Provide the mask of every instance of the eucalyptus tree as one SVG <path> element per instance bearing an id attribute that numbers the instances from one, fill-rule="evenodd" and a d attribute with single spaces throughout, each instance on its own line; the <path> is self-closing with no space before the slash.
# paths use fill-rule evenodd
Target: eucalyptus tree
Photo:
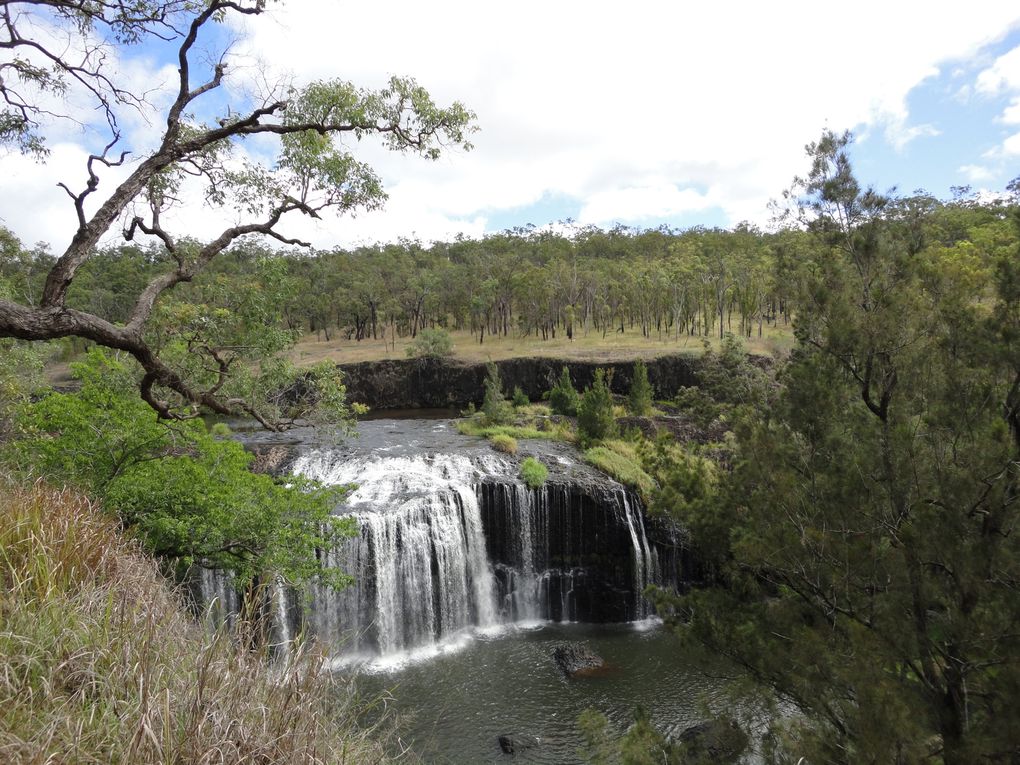
<path id="1" fill-rule="evenodd" d="M 377 208 L 386 199 L 379 176 L 338 140 L 378 138 L 387 149 L 436 160 L 445 145 L 467 147 L 474 115 L 459 103 L 442 108 L 411 78 L 393 77 L 386 87 L 372 91 L 338 79 L 272 89 L 257 96 L 229 99 L 224 95 L 232 70 L 228 53 L 211 59 L 201 49 L 216 42 L 212 27 L 237 17 L 257 17 L 266 11 L 266 0 L 144 0 L 128 3 L 121 0 L 9 0 L 0 5 L 0 98 L 0 140 L 28 152 L 44 155 L 50 93 L 71 94 L 88 99 L 103 117 L 103 137 L 82 168 L 83 179 L 62 184 L 77 221 L 70 243 L 52 264 L 36 301 L 0 298 L 0 337 L 40 340 L 74 336 L 130 354 L 141 366 L 140 395 L 163 419 L 194 417 L 201 408 L 223 414 L 247 413 L 273 429 L 282 425 L 274 406 L 250 399 L 252 369 L 280 369 L 266 361 L 277 352 L 249 334 L 221 345 L 199 332 L 188 339 L 188 352 L 202 361 L 182 368 L 151 342 L 149 332 L 171 290 L 196 278 L 220 253 L 246 236 L 260 236 L 287 245 L 307 245 L 285 232 L 282 225 L 296 214 L 311 217 Z M 123 241 L 157 241 L 163 250 L 164 265 L 135 295 L 124 320 L 72 307 L 67 299 L 76 279 L 120 220 Z M 120 126 L 125 109 L 156 110 L 114 66 L 112 52 L 142 40 L 169 47 L 179 70 L 161 120 L 165 126 L 155 148 L 135 157 Z M 226 227 L 202 245 L 192 241 L 165 223 L 169 208 L 196 182 L 210 205 L 240 213 L 244 221 Z M 258 151 L 245 152 L 253 140 L 271 141 L 276 153 L 271 162 L 257 162 Z M 43 31 L 56 29 L 69 44 L 53 45 Z M 122 181 L 111 183 L 109 169 L 122 166 L 128 171 Z M 193 115 L 212 110 L 219 114 L 204 122 Z M 252 351 L 258 364 L 245 363 L 245 352 Z"/>

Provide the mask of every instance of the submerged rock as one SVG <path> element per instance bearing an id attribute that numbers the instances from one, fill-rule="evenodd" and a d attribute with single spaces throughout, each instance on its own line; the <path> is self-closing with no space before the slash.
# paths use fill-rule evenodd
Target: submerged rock
<path id="1" fill-rule="evenodd" d="M 553 652 L 553 658 L 557 665 L 568 677 L 582 672 L 602 668 L 605 663 L 602 658 L 585 645 L 578 643 L 569 643 L 555 648 Z"/>
<path id="2" fill-rule="evenodd" d="M 540 741 L 537 737 L 528 735 L 512 734 L 499 735 L 498 740 L 501 750 L 506 754 L 513 755 L 539 745 Z"/>
<path id="3" fill-rule="evenodd" d="M 679 742 L 683 745 L 685 754 L 693 761 L 718 763 L 735 762 L 745 750 L 749 742 L 748 736 L 733 719 L 713 719 L 687 728 L 679 735 Z"/>

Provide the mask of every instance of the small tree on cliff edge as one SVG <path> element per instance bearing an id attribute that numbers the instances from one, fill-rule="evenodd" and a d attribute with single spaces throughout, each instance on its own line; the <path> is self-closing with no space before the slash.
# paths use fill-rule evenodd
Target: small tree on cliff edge
<path id="1" fill-rule="evenodd" d="M 193 305 L 186 316 L 167 309 L 172 289 L 197 277 L 215 257 L 243 237 L 262 236 L 290 245 L 311 246 L 279 230 L 285 219 L 379 208 L 386 196 L 378 175 L 347 148 L 366 138 L 377 136 L 385 148 L 434 160 L 448 146 L 467 148 L 474 115 L 459 103 L 442 108 L 411 78 L 393 77 L 384 88 L 371 91 L 337 79 L 292 86 L 281 76 L 277 87 L 265 72 L 261 89 L 236 80 L 229 51 L 209 56 L 217 42 L 216 26 L 265 13 L 268 0 L 139 0 L 135 2 L 40 0 L 1 4 L 0 47 L 9 51 L 0 83 L 0 143 L 39 156 L 46 155 L 45 128 L 65 117 L 88 128 L 94 149 L 82 168 L 82 179 L 61 184 L 77 219 L 68 247 L 55 260 L 40 295 L 24 302 L 0 296 L 0 336 L 32 341 L 76 337 L 130 354 L 140 366 L 140 397 L 164 419 L 188 419 L 204 410 L 227 415 L 247 414 L 276 430 L 283 425 L 269 397 L 255 393 L 276 389 L 281 375 L 280 347 L 268 354 L 260 337 L 232 338 L 216 331 L 224 322 L 218 314 Z M 66 296 L 82 267 L 96 255 L 98 243 L 121 221 L 123 241 L 148 240 L 162 248 L 165 268 L 139 291 L 126 321 L 69 307 Z M 238 220 L 201 246 L 168 224 L 168 212 L 184 195 L 197 193 Z M 127 45 L 144 42 L 153 57 L 176 61 L 177 73 L 164 101 L 138 88 L 116 68 Z M 121 127 L 140 119 L 165 127 L 152 150 L 138 153 Z M 64 103 L 90 106 L 66 115 L 53 114 L 53 92 L 64 95 Z M 124 166 L 130 155 L 134 159 L 124 180 L 116 183 L 109 169 Z M 272 384 L 249 379 L 264 372 L 275 375 Z M 264 162 L 256 158 L 268 150 L 276 155 Z M 0 217 L 12 219 L 19 211 L 0 211 Z"/>
<path id="2" fill-rule="evenodd" d="M 602 368 L 597 368 L 592 386 L 586 390 L 579 402 L 577 418 L 579 440 L 583 446 L 612 437 L 615 433 L 616 425 L 613 410 L 613 399 L 610 386 L 612 375 Z"/>
<path id="3" fill-rule="evenodd" d="M 506 424 L 512 421 L 514 416 L 513 406 L 507 400 L 503 391 L 501 379 L 497 365 L 490 361 L 486 366 L 487 374 L 483 383 L 484 391 L 482 410 L 487 424 L 493 425 Z"/>
<path id="4" fill-rule="evenodd" d="M 549 402 L 553 414 L 573 417 L 577 415 L 579 396 L 573 385 L 568 368 L 564 365 L 559 379 L 550 391 Z"/>
<path id="5" fill-rule="evenodd" d="M 633 378 L 628 396 L 628 409 L 634 416 L 646 416 L 651 412 L 653 400 L 653 390 L 648 378 L 647 367 L 641 359 L 635 362 Z"/>

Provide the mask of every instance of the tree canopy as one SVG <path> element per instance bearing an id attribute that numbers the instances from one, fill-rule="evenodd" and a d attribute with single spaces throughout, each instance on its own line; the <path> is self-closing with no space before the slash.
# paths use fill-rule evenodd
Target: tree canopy
<path id="1" fill-rule="evenodd" d="M 40 340 L 74 336 L 130 354 L 143 368 L 140 396 L 165 419 L 191 417 L 200 409 L 226 414 L 246 413 L 272 428 L 281 424 L 252 394 L 260 386 L 238 370 L 265 364 L 267 348 L 255 348 L 254 360 L 247 355 L 251 338 L 204 332 L 205 325 L 224 317 L 202 314 L 162 321 L 169 291 L 196 278 L 222 251 L 248 237 L 263 236 L 288 245 L 306 244 L 281 232 L 288 216 L 349 212 L 377 207 L 386 198 L 379 177 L 351 150 L 351 144 L 374 136 L 388 149 L 436 160 L 445 146 L 467 147 L 474 115 L 459 103 L 440 107 L 413 79 L 393 76 L 386 87 L 371 91 L 339 79 L 278 87 L 225 104 L 220 96 L 232 73 L 228 54 L 208 62 L 199 45 L 213 27 L 234 16 L 260 16 L 266 9 L 266 0 L 226 0 L 123 3 L 119 1 L 14 0 L 2 5 L 0 80 L 0 140 L 37 154 L 45 154 L 45 130 L 55 116 L 48 107 L 50 93 L 76 93 L 105 115 L 105 135 L 83 168 L 84 182 L 62 184 L 78 222 L 67 248 L 52 261 L 37 295 L 0 296 L 0 337 Z M 119 118 L 124 109 L 151 108 L 144 93 L 134 92 L 106 55 L 113 49 L 141 41 L 168 46 L 178 63 L 178 80 L 162 118 L 166 125 L 156 147 L 136 157 L 125 141 Z M 156 243 L 154 267 L 117 318 L 69 306 L 68 297 L 80 272 L 119 221 L 123 241 Z M 198 185 L 208 205 L 241 213 L 244 218 L 201 245 L 164 225 L 164 218 L 186 189 Z M 242 151 L 256 137 L 273 139 L 276 156 L 261 162 L 257 151 Z M 105 172 L 116 165 L 131 168 L 126 178 L 107 190 Z M 194 116 L 211 107 L 217 116 L 203 121 Z M 52 32 L 67 40 L 67 46 L 52 42 Z M 92 196 L 103 196 L 93 212 Z"/>
<path id="2" fill-rule="evenodd" d="M 744 409 L 737 419 L 733 473 L 717 484 L 693 480 L 689 469 L 666 485 L 676 494 L 662 502 L 686 522 L 713 575 L 709 584 L 678 598 L 665 598 L 681 634 L 735 659 L 757 679 L 800 709 L 772 738 L 777 761 L 907 763 L 931 759 L 949 764 L 1006 761 L 1017 755 L 1020 603 L 1016 526 L 1020 509 L 1020 278 L 1020 214 L 1015 206 L 1004 215 L 1016 227 L 1007 244 L 982 261 L 969 241 L 947 242 L 932 211 L 863 187 L 853 174 L 848 153 L 849 136 L 828 134 L 810 148 L 812 171 L 794 188 L 799 211 L 813 241 L 797 271 L 796 347 L 769 406 Z"/>

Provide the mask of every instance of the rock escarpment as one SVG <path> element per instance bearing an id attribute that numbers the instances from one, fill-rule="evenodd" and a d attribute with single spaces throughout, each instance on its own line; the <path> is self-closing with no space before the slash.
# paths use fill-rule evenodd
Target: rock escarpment
<path id="1" fill-rule="evenodd" d="M 349 399 L 380 409 L 460 408 L 481 401 L 486 364 L 472 364 L 446 359 L 404 359 L 366 362 L 338 365 L 344 374 Z M 614 392 L 624 394 L 629 390 L 634 370 L 634 361 L 582 361 L 545 358 L 516 358 L 496 362 L 506 391 L 519 387 L 531 400 L 538 400 L 552 387 L 563 366 L 567 366 L 576 387 L 581 390 L 593 383 L 595 369 L 602 367 L 613 370 L 612 388 Z M 659 397 L 671 398 L 681 386 L 695 386 L 697 358 L 689 355 L 670 355 L 646 362 L 650 381 Z"/>

